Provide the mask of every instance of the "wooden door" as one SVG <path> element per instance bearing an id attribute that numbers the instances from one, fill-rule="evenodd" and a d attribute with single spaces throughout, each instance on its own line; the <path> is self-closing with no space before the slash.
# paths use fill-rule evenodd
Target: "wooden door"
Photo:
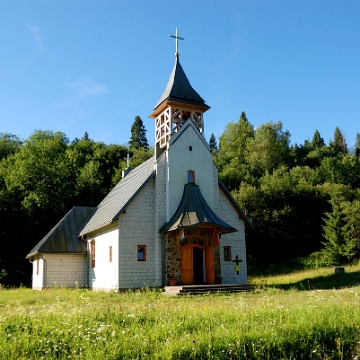
<path id="1" fill-rule="evenodd" d="M 192 245 L 186 245 L 181 248 L 181 264 L 182 280 L 182 284 L 186 285 L 195 283 L 194 282 L 193 260 L 193 249 Z"/>
<path id="2" fill-rule="evenodd" d="M 214 246 L 212 245 L 205 249 L 205 253 L 206 273 L 206 284 L 214 284 L 215 282 L 215 276 L 214 257 Z"/>

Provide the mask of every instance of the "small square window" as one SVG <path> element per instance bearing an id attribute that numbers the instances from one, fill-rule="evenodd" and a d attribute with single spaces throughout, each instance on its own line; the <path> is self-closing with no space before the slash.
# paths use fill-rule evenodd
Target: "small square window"
<path id="1" fill-rule="evenodd" d="M 224 261 L 231 261 L 231 246 L 224 246 Z"/>
<path id="2" fill-rule="evenodd" d="M 192 151 L 192 146 L 189 146 L 189 151 Z"/>
<path id="3" fill-rule="evenodd" d="M 138 245 L 137 248 L 137 260 L 140 261 L 146 261 L 146 245 Z"/>

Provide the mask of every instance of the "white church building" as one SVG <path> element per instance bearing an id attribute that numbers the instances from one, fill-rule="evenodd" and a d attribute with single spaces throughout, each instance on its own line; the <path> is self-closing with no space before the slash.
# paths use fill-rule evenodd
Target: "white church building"
<path id="1" fill-rule="evenodd" d="M 96 208 L 74 207 L 30 252 L 26 257 L 33 263 L 32 282 L 33 289 L 41 289 L 55 286 L 82 287 L 106 291 L 149 286 L 164 286 L 175 282 L 179 285 L 194 284 L 247 284 L 245 228 L 253 226 L 220 179 L 207 142 L 204 137 L 204 113 L 210 108 L 190 84 L 179 61 L 179 55 L 176 50 L 175 64 L 165 90 L 149 116 L 155 120 L 155 155 L 133 170 L 124 172 L 124 176 Z"/>

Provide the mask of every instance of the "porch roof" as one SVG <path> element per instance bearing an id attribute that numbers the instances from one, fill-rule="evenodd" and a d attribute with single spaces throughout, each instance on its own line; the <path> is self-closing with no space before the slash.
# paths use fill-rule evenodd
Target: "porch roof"
<path id="1" fill-rule="evenodd" d="M 238 230 L 229 225 L 217 216 L 207 203 L 202 194 L 198 185 L 192 184 L 185 184 L 182 198 L 178 208 L 168 223 L 165 224 L 160 230 L 160 232 L 166 232 L 194 227 L 209 226 L 217 228 L 222 233 L 228 233 L 237 231 Z"/>

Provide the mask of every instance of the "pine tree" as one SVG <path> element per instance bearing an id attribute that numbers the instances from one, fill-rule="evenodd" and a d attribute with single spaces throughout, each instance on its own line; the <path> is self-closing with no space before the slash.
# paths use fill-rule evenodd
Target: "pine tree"
<path id="1" fill-rule="evenodd" d="M 344 214 L 343 209 L 344 197 L 340 194 L 333 194 L 330 203 L 332 207 L 332 212 L 326 212 L 326 217 L 324 220 L 325 224 L 323 228 L 324 230 L 324 236 L 326 240 L 323 244 L 325 245 L 324 251 L 328 259 L 329 263 L 335 265 L 339 265 L 345 260 L 344 253 L 344 247 L 345 241 L 344 237 L 343 228 L 346 223 Z"/>
<path id="2" fill-rule="evenodd" d="M 356 136 L 355 151 L 356 156 L 359 157 L 360 155 L 360 133 L 357 133 Z"/>
<path id="3" fill-rule="evenodd" d="M 136 116 L 133 124 L 131 128 L 131 138 L 129 142 L 130 148 L 134 148 L 137 149 L 142 148 L 146 150 L 150 149 L 149 148 L 149 145 L 146 136 L 146 130 L 142 120 L 139 116 Z"/>
<path id="4" fill-rule="evenodd" d="M 86 130 L 82 139 L 88 141 L 90 141 L 90 139 L 89 135 L 87 131 Z"/>
<path id="5" fill-rule="evenodd" d="M 359 259 L 360 255 L 360 201 L 358 200 L 351 201 L 353 202 L 348 201 L 344 203 L 344 210 L 343 210 L 345 217 L 345 224 L 343 228 L 344 237 L 345 241 L 343 249 L 343 252 L 349 261 Z"/>
<path id="6" fill-rule="evenodd" d="M 313 137 L 311 144 L 314 149 L 316 149 L 320 147 L 323 147 L 325 144 L 324 140 L 321 136 L 318 130 L 316 128 L 316 130 Z"/>
<path id="7" fill-rule="evenodd" d="M 216 138 L 214 134 L 212 133 L 210 137 L 209 144 L 210 150 L 212 153 L 218 149 Z"/>
<path id="8" fill-rule="evenodd" d="M 336 154 L 347 154 L 348 152 L 348 150 L 344 135 L 343 134 L 339 128 L 340 127 L 336 127 L 334 134 L 334 139 L 332 143 L 330 144 Z"/>

